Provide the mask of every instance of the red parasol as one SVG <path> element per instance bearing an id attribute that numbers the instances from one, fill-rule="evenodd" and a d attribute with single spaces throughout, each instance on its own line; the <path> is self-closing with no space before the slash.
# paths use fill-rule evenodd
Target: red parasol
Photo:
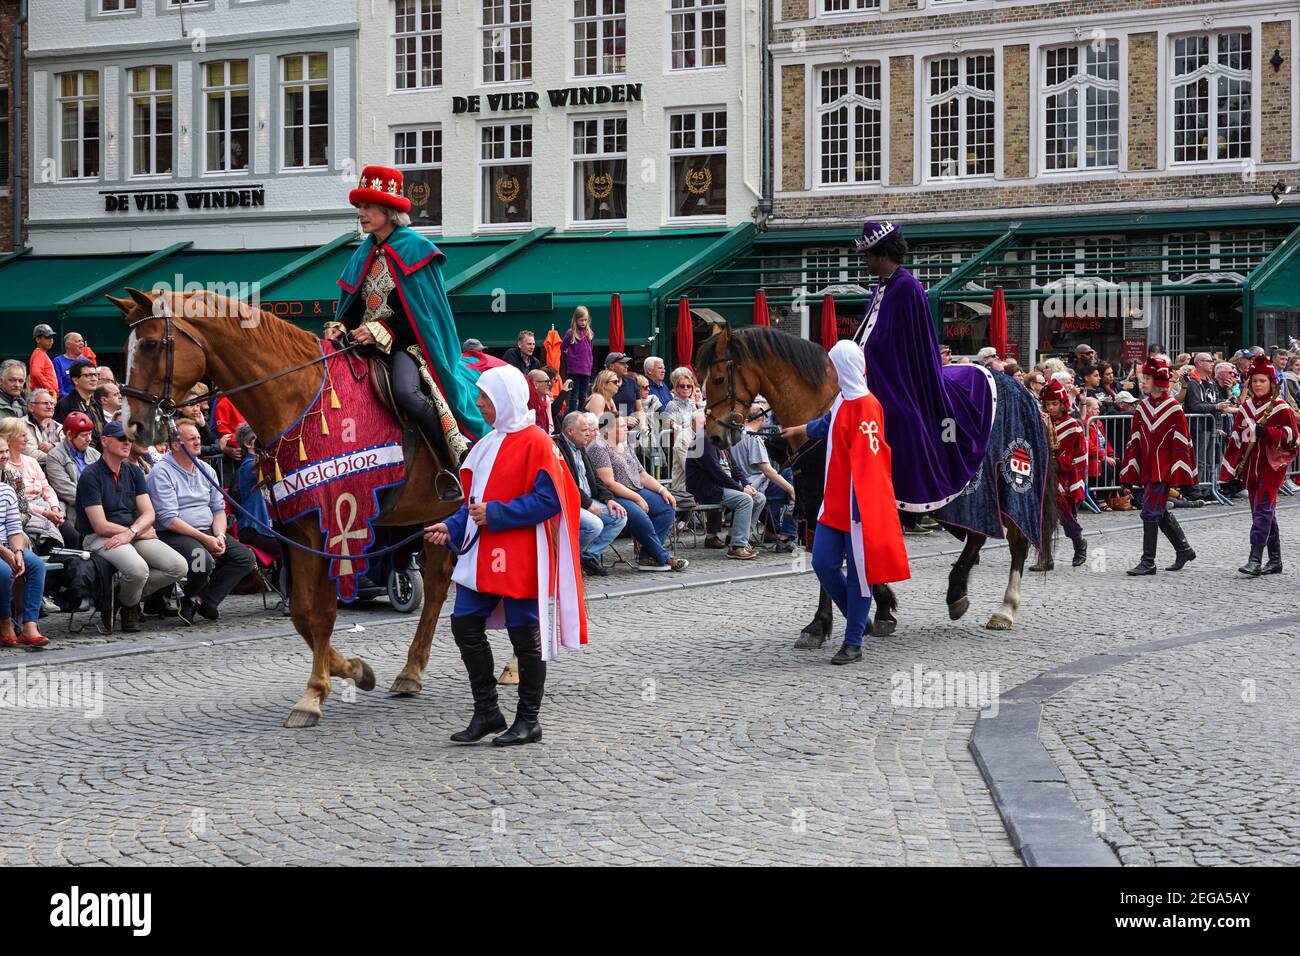
<path id="1" fill-rule="evenodd" d="M 679 365 L 691 366 L 693 362 L 693 349 L 694 345 L 693 326 L 693 321 L 687 296 L 682 296 L 679 302 L 676 333 L 677 339 L 677 357 Z"/>
<path id="2" fill-rule="evenodd" d="M 623 352 L 625 347 L 624 338 L 624 329 L 622 305 L 620 295 L 616 293 L 611 295 L 609 330 L 609 352 Z"/>
<path id="3" fill-rule="evenodd" d="M 821 320 L 821 338 L 823 346 L 829 351 L 838 339 L 838 323 L 835 304 L 833 297 L 828 295 L 823 298 Z"/>
<path id="4" fill-rule="evenodd" d="M 1007 345 L 1007 317 L 1004 290 L 1000 287 L 995 287 L 993 294 L 989 328 L 990 345 L 997 351 L 998 356 L 1005 357 Z"/>
<path id="5" fill-rule="evenodd" d="M 755 294 L 753 321 L 753 325 L 758 326 L 770 327 L 770 323 L 769 310 L 764 289 L 758 289 Z"/>

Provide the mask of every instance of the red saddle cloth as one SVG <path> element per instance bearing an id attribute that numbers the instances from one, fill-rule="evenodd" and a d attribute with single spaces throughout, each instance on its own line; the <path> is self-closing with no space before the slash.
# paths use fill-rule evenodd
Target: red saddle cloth
<path id="1" fill-rule="evenodd" d="M 393 413 L 378 401 L 371 389 L 369 363 L 350 353 L 336 353 L 333 343 L 321 340 L 322 355 L 334 352 L 323 364 L 320 390 L 311 405 L 286 431 L 267 446 L 271 456 L 262 466 L 263 486 L 271 516 L 285 524 L 316 510 L 319 528 L 326 536 L 325 550 L 335 556 L 328 564 L 340 600 L 351 601 L 356 599 L 356 576 L 365 572 L 369 564 L 364 552 L 375 540 L 373 525 L 380 512 L 379 493 L 406 480 L 401 427 Z"/>

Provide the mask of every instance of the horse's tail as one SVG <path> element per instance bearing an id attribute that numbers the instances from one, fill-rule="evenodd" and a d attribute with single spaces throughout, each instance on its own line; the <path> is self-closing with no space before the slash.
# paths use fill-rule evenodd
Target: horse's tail
<path id="1" fill-rule="evenodd" d="M 1040 551 L 1050 554 L 1054 548 L 1055 539 L 1060 529 L 1060 515 L 1056 492 L 1058 479 L 1058 465 L 1055 453 L 1051 450 L 1049 433 L 1049 450 L 1045 472 L 1045 483 L 1040 534 L 1041 540 Z M 1048 425 L 1044 422 L 1045 430 Z"/>

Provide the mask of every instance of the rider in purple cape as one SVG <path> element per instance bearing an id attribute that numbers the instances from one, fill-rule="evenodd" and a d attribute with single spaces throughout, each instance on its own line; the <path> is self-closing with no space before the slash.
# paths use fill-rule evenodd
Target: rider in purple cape
<path id="1" fill-rule="evenodd" d="M 919 281 L 900 264 L 908 251 L 899 226 L 890 223 L 867 222 L 856 247 L 879 282 L 855 339 L 865 350 L 869 386 L 884 408 L 886 436 L 893 453 L 893 481 L 898 507 L 909 512 L 931 512 L 955 498 L 978 472 L 988 447 L 996 404 L 996 389 L 991 372 L 978 365 L 942 365 L 927 297 Z"/>

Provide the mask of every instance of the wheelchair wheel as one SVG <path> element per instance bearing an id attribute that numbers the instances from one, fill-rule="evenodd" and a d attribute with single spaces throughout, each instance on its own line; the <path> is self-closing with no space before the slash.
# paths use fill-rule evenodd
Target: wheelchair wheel
<path id="1" fill-rule="evenodd" d="M 404 569 L 391 571 L 388 576 L 387 591 L 389 600 L 393 608 L 402 613 L 410 613 L 421 606 L 423 595 L 423 581 L 419 570 Z"/>

